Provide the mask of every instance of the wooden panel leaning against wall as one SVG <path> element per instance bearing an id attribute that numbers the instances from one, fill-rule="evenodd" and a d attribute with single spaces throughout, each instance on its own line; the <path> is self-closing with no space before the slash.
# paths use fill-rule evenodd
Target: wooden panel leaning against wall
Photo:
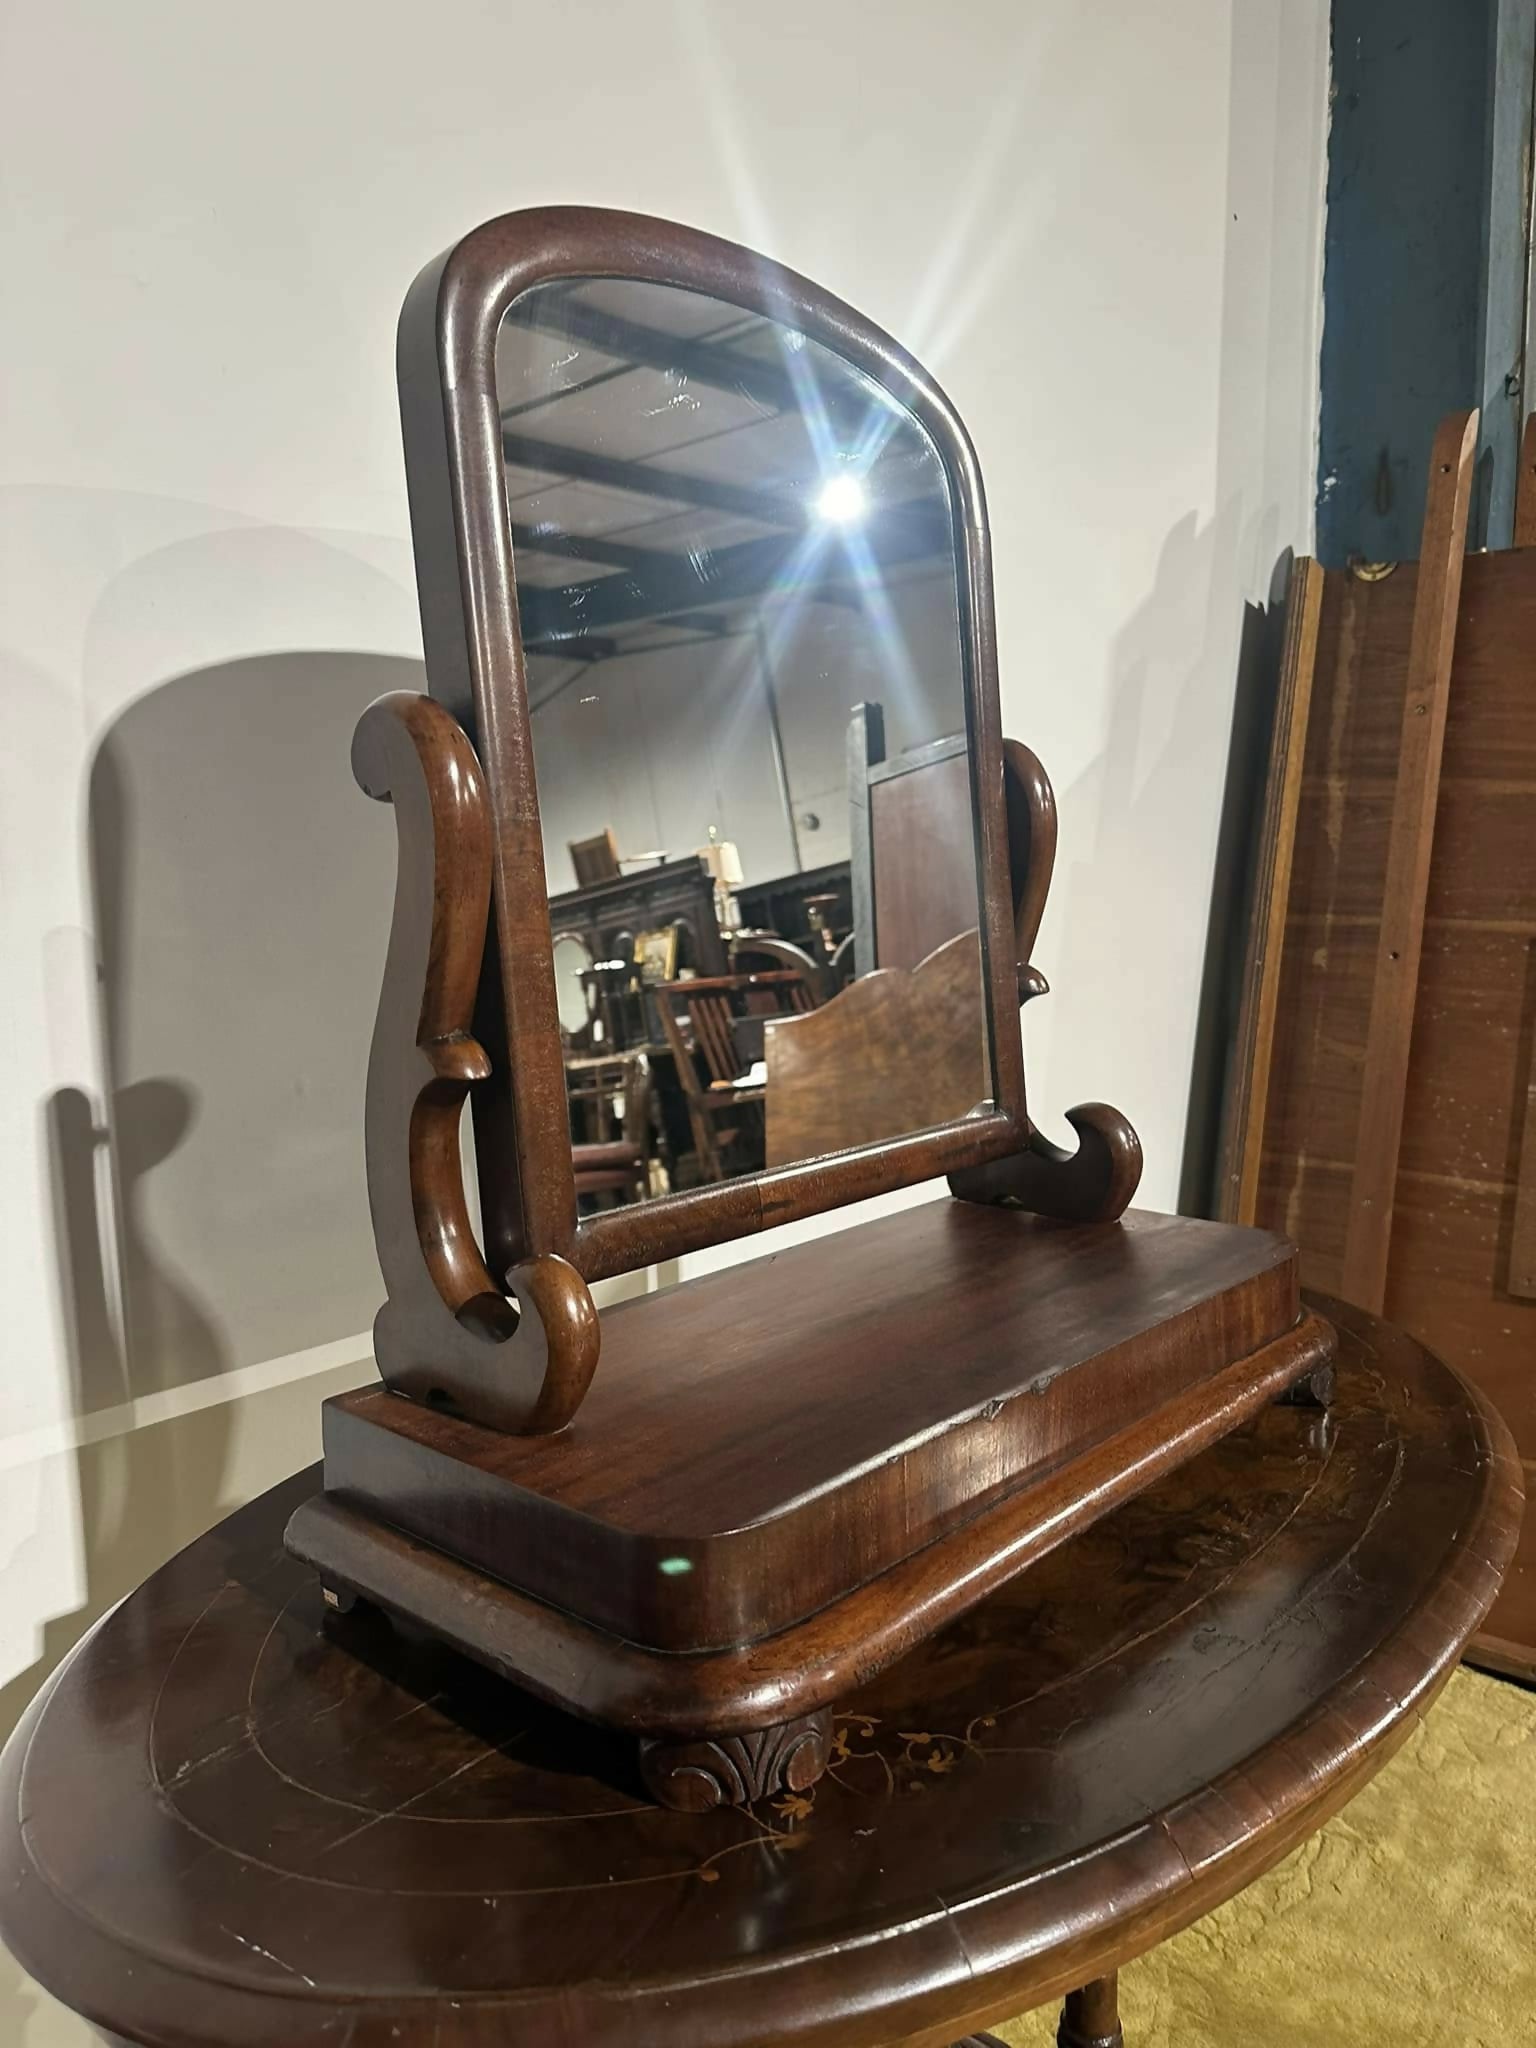
<path id="1" fill-rule="evenodd" d="M 1432 455 L 1421 560 L 1329 570 L 1303 559 L 1291 571 L 1234 1060 L 1223 1103 L 1214 1214 L 1283 1231 L 1301 1247 L 1303 1279 L 1391 1317 L 1476 1380 L 1510 1422 L 1530 1480 L 1536 1476 L 1536 414 L 1526 427 L 1514 548 L 1466 555 L 1465 532 L 1476 414 L 1455 414 L 1441 426 Z M 1519 1557 L 1469 1658 L 1510 1675 L 1536 1680 L 1536 1525 L 1528 1519 Z"/>

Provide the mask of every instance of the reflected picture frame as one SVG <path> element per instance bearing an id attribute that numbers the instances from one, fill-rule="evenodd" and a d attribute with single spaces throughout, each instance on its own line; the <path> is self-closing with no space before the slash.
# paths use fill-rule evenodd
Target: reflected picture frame
<path id="1" fill-rule="evenodd" d="M 552 1253 L 590 1282 L 946 1174 L 984 1166 L 1022 1152 L 1030 1142 L 1019 1022 L 1020 962 L 998 691 L 990 545 L 979 464 L 958 413 L 917 361 L 872 322 L 804 277 L 704 231 L 635 214 L 596 208 L 546 207 L 510 214 L 477 228 L 421 272 L 406 299 L 397 334 L 397 370 L 428 689 L 462 727 L 483 770 L 492 830 L 490 919 L 474 1027 L 490 1063 L 472 1091 L 485 1262 L 492 1275 Z M 496 378 L 496 339 L 508 307 L 534 285 L 596 278 L 629 279 L 706 294 L 786 326 L 830 350 L 904 406 L 928 436 L 943 466 L 950 492 L 978 885 L 983 1021 L 994 1080 L 991 1101 L 966 1117 L 859 1148 L 579 1217 L 568 1137 L 547 886 Z"/>
<path id="2" fill-rule="evenodd" d="M 677 973 L 678 929 L 675 923 L 652 930 L 645 930 L 636 934 L 633 950 L 633 960 L 641 986 L 650 987 L 674 980 Z"/>

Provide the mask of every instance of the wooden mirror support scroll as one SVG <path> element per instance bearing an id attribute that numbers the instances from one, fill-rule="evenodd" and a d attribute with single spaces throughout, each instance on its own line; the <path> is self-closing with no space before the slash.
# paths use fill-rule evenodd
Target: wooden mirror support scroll
<path id="1" fill-rule="evenodd" d="M 988 530 L 977 458 L 949 401 L 898 344 L 816 285 L 727 242 L 655 219 L 586 209 L 540 209 L 489 222 L 423 271 L 407 297 L 397 339 L 403 427 L 430 695 L 381 698 L 357 728 L 355 778 L 397 815 L 397 900 L 367 1086 L 367 1180 L 387 1298 L 375 1328 L 381 1386 L 325 1404 L 326 1491 L 297 1512 L 287 1541 L 319 1570 L 335 1609 L 363 1600 L 421 1625 L 576 1716 L 633 1732 L 643 1781 L 662 1803 L 692 1808 L 807 1787 L 828 1763 L 839 1697 L 1066 1536 L 1280 1396 L 1326 1401 L 1333 1333 L 1300 1307 L 1294 1251 L 1270 1234 L 1130 1211 L 1141 1148 L 1124 1116 L 1100 1103 L 1068 1111 L 1076 1148 L 1047 1143 L 1027 1114 L 1019 1007 L 1047 987 L 1032 958 L 1055 854 L 1055 803 L 1041 763 L 1000 729 Z M 592 1282 L 944 1175 L 952 1196 L 597 1313 Z M 467 1191 L 459 1140 L 469 1102 L 479 1201 Z"/>

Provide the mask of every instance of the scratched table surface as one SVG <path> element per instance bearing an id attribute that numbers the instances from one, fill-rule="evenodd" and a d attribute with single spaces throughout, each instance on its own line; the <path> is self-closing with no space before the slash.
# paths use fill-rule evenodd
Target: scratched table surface
<path id="1" fill-rule="evenodd" d="M 375 1613 L 325 1619 L 315 1583 L 280 1548 L 286 1516 L 319 1478 L 306 1471 L 238 1512 L 161 1570 L 97 1628 L 34 1703 L 0 1764 L 0 1934 L 36 1977 L 113 2039 L 179 2048 L 502 2048 L 509 2043 L 734 2048 L 777 2042 L 943 2044 L 1115 1968 L 1238 1889 L 1316 1827 L 1371 1775 L 1425 1710 L 1492 1596 L 1519 1523 L 1519 1478 L 1502 1426 L 1470 1388 L 1406 1337 L 1326 1302 L 1342 1329 L 1340 1395 L 1332 1414 L 1280 1407 L 1059 1550 L 870 1686 L 838 1721 L 834 1767 L 812 1793 L 694 1817 L 653 1810 L 629 1778 L 631 1748 L 576 1725 Z"/>

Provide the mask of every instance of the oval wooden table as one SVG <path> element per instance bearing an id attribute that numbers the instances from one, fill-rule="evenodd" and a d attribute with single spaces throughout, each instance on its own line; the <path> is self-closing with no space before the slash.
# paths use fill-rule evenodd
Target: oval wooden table
<path id="1" fill-rule="evenodd" d="M 0 1933 L 29 1971 L 111 2037 L 161 2048 L 749 2048 L 750 2043 L 939 2044 L 1070 1991 L 1064 2041 L 1116 2040 L 1112 1971 L 1242 1887 L 1337 1810 L 1387 1758 L 1427 1707 L 1492 1598 L 1518 1529 L 1519 1479 L 1506 1432 L 1473 1390 L 1409 1339 L 1326 1302 L 1344 1334 L 1336 1409 L 1278 1408 L 1048 1558 L 873 1685 L 838 1723 L 835 1769 L 809 1794 L 693 1817 L 653 1810 L 624 1781 L 628 1754 L 366 1611 L 326 1622 L 316 1584 L 281 1552 L 284 1522 L 318 1475 L 306 1472 L 239 1512 L 168 1565 L 94 1631 L 35 1703 L 5 1753 L 0 1827 Z"/>

